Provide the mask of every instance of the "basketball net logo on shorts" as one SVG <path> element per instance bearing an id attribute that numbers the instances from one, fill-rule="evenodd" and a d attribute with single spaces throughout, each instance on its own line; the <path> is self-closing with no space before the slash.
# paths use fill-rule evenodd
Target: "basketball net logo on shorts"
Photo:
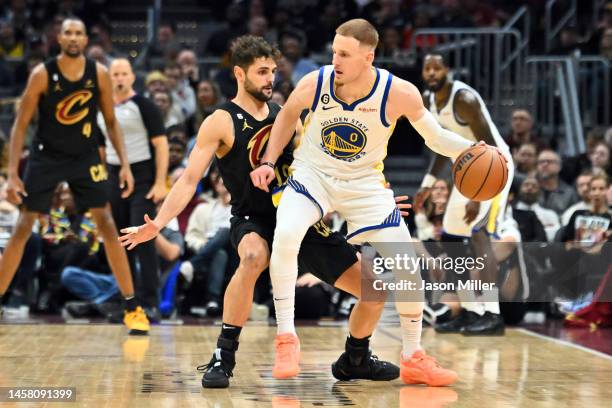
<path id="1" fill-rule="evenodd" d="M 80 90 L 70 94 L 60 101 L 56 106 L 56 120 L 63 125 L 72 125 L 77 123 L 87 116 L 89 112 L 89 107 L 83 106 L 93 97 L 93 92 L 86 90 Z"/>
<path id="2" fill-rule="evenodd" d="M 323 124 L 323 128 L 321 132 L 322 141 L 321 146 L 324 152 L 337 159 L 349 162 L 357 160 L 365 155 L 364 149 L 366 145 L 367 139 L 365 132 L 367 129 L 364 125 L 354 120 L 350 120 L 350 124 L 348 118 L 344 118 L 346 121 L 326 125 L 327 120 Z"/>

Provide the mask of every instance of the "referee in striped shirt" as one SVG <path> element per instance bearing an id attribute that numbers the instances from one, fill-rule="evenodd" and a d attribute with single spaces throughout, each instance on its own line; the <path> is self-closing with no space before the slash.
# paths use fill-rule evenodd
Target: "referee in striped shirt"
<path id="1" fill-rule="evenodd" d="M 169 149 L 161 114 L 153 102 L 133 91 L 134 75 L 128 59 L 118 58 L 111 63 L 110 70 L 113 92 L 115 114 L 123 132 L 128 159 L 135 180 L 134 191 L 129 197 L 124 197 L 119 187 L 119 157 L 106 136 L 106 160 L 109 169 L 110 199 L 114 219 L 119 229 L 141 224 L 146 213 L 151 217 L 155 216 L 155 204 L 164 199 L 167 193 L 166 181 L 168 165 Z M 135 282 L 136 295 L 151 321 L 159 321 L 160 315 L 158 307 L 160 282 L 159 262 L 155 247 L 155 241 L 152 240 L 128 253 L 131 267 Z M 98 125 L 103 134 L 107 136 L 105 124 L 102 117 L 98 114 Z"/>

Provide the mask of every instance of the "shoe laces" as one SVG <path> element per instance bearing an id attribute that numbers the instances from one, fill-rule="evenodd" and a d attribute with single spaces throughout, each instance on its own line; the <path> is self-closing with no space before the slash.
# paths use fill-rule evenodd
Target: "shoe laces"
<path id="1" fill-rule="evenodd" d="M 428 364 L 435 366 L 437 368 L 441 368 L 440 364 L 439 364 L 435 358 L 424 353 L 419 353 L 419 355 L 415 357 L 416 356 L 411 357 L 411 359 L 418 361 L 422 360 Z"/>
<path id="2" fill-rule="evenodd" d="M 197 366 L 196 370 L 201 373 L 204 373 L 212 371 L 221 371 L 229 377 L 233 377 L 232 369 L 228 367 L 228 366 L 222 359 L 218 360 L 214 354 L 209 363 Z"/>

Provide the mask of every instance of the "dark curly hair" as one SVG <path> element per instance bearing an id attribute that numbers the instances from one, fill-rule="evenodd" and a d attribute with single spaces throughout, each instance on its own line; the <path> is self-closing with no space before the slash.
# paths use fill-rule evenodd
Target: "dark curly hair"
<path id="1" fill-rule="evenodd" d="M 231 52 L 231 62 L 232 66 L 239 66 L 245 71 L 258 58 L 271 58 L 276 61 L 280 58 L 281 54 L 276 46 L 270 44 L 261 37 L 250 35 L 245 35 L 237 38 L 233 41 L 230 48 Z"/>

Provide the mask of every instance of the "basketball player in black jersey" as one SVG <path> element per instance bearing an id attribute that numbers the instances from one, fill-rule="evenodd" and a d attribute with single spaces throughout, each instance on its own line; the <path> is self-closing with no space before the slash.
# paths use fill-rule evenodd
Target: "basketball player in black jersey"
<path id="1" fill-rule="evenodd" d="M 97 138 L 91 132 L 99 107 L 103 113 L 110 137 L 121 161 L 120 182 L 125 198 L 132 193 L 134 181 L 125 152 L 122 133 L 114 115 L 110 77 L 105 67 L 84 57 L 83 51 L 87 43 L 86 29 L 82 21 L 75 18 L 69 18 L 63 21 L 58 40 L 62 50 L 59 56 L 35 67 L 29 79 L 11 132 L 8 189 L 8 199 L 15 205 L 23 205 L 19 220 L 0 263 L 0 299 L 7 289 L 20 262 L 25 244 L 31 234 L 34 222 L 40 213 L 49 213 L 53 192 L 59 182 L 67 181 L 80 211 L 90 210 L 105 245 L 105 251 L 121 291 L 127 302 L 124 321 L 132 334 L 146 334 L 149 330 L 149 323 L 142 309 L 136 304 L 132 280 L 125 250 L 117 242 L 117 231 L 110 212 L 107 195 L 107 172 L 99 154 Z M 37 110 L 39 114 L 38 129 L 33 142 L 24 181 L 19 178 L 18 169 L 23 147 L 26 128 Z"/>
<path id="2" fill-rule="evenodd" d="M 156 218 L 152 220 L 146 215 L 144 225 L 122 230 L 121 243 L 131 249 L 140 243 L 154 238 L 164 226 L 184 208 L 194 193 L 197 185 L 214 155 L 232 200 L 231 239 L 239 254 L 240 263 L 227 288 L 224 299 L 223 323 L 216 350 L 208 364 L 200 367 L 203 372 L 202 386 L 208 388 L 227 387 L 234 367 L 239 334 L 249 315 L 256 280 L 268 266 L 276 218 L 272 195 L 254 187 L 250 180 L 250 172 L 260 164 L 259 160 L 267 142 L 273 122 L 280 109 L 278 105 L 269 102 L 279 51 L 259 37 L 245 36 L 237 38 L 232 47 L 232 62 L 238 83 L 237 96 L 210 115 L 201 126 L 185 172 L 172 188 Z M 356 252 L 341 235 L 332 232 L 323 224 L 317 224 L 310 229 L 302 245 L 299 260 L 301 267 L 329 283 L 358 297 L 361 291 L 361 269 Z M 349 323 L 350 334 L 346 343 L 346 351 L 332 367 L 333 376 L 342 380 L 358 378 L 378 380 L 391 380 L 399 376 L 399 368 L 374 357 L 369 349 L 369 339 L 380 317 L 384 302 L 360 302 L 354 307 Z M 289 174 L 289 166 L 292 161 L 292 148 L 288 147 L 275 165 L 276 178 L 269 189 L 279 193 Z M 284 341 L 277 337 L 276 343 Z"/>

